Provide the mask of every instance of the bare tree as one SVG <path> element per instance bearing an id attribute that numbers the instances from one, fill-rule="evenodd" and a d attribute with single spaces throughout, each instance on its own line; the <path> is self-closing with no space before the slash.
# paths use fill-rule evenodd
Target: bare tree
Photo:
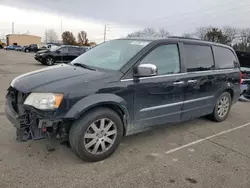
<path id="1" fill-rule="evenodd" d="M 247 29 L 242 29 L 240 32 L 241 42 L 244 44 L 248 44 L 250 41 L 250 28 L 245 28 Z"/>
<path id="2" fill-rule="evenodd" d="M 45 34 L 46 42 L 51 42 L 49 43 L 56 42 L 58 41 L 58 37 L 56 32 L 52 29 L 48 29 L 50 30 L 46 30 Z"/>
<path id="3" fill-rule="evenodd" d="M 237 34 L 238 32 L 236 28 L 233 28 L 231 27 L 226 26 L 222 28 L 222 32 L 224 36 L 225 35 L 227 39 L 226 44 L 231 45 L 232 45 L 232 44 L 235 40 L 237 38 Z"/>
<path id="4" fill-rule="evenodd" d="M 162 28 L 161 27 L 155 35 L 158 37 L 164 37 L 162 38 L 167 37 L 171 34 L 166 30 L 167 29 Z"/>
<path id="5" fill-rule="evenodd" d="M 84 45 L 88 44 L 88 42 L 87 33 L 85 31 L 81 31 L 80 33 L 79 31 L 77 38 L 78 36 L 78 42 L 80 45 Z"/>
<path id="6" fill-rule="evenodd" d="M 183 32 L 182 37 L 189 38 L 191 38 L 195 35 L 192 33 L 184 33 Z"/>
<path id="7" fill-rule="evenodd" d="M 200 27 L 196 29 L 195 36 L 197 36 L 199 39 L 206 40 L 207 33 L 213 28 L 210 26 L 208 27 Z"/>
<path id="8" fill-rule="evenodd" d="M 129 33 L 127 37 L 167 37 L 169 36 L 169 32 L 166 29 L 162 28 L 158 30 L 158 31 L 152 28 L 145 28 L 145 29 L 131 33 L 130 35 Z"/>

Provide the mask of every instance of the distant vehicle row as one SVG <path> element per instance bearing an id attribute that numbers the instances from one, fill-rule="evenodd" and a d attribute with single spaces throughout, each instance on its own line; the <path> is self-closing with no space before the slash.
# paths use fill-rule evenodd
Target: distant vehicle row
<path id="1" fill-rule="evenodd" d="M 27 46 L 15 45 L 10 45 L 5 47 L 5 50 L 10 50 L 23 51 L 27 53 L 30 52 L 37 52 L 41 50 L 48 49 L 54 46 L 55 47 L 57 47 L 57 45 L 45 45 L 40 48 L 39 47 L 37 44 L 32 44 Z"/>

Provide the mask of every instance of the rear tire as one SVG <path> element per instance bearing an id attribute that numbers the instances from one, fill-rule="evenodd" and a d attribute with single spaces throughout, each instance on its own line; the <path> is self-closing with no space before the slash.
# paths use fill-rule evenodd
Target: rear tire
<path id="1" fill-rule="evenodd" d="M 118 114 L 112 110 L 107 108 L 98 108 L 91 111 L 74 122 L 70 130 L 69 137 L 69 141 L 72 149 L 79 157 L 85 161 L 94 162 L 106 159 L 111 155 L 112 155 L 119 145 L 123 136 L 123 125 L 121 120 Z"/>
<path id="2" fill-rule="evenodd" d="M 232 100 L 230 93 L 226 92 L 223 92 L 218 98 L 216 102 L 214 110 L 212 114 L 211 115 L 212 120 L 216 122 L 221 122 L 225 120 L 227 118 L 231 108 Z"/>

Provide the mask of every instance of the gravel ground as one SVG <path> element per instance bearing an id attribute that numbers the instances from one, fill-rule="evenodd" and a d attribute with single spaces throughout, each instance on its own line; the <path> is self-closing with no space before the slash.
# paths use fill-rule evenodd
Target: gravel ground
<path id="1" fill-rule="evenodd" d="M 67 188 L 104 187 L 120 187 L 133 188 L 137 187 L 160 188 L 164 187 L 193 188 L 250 188 L 250 149 L 249 145 L 250 141 L 250 123 L 249 108 L 250 106 L 248 102 L 238 102 L 233 108 L 227 120 L 221 123 L 215 123 L 203 118 L 198 119 L 179 124 L 159 127 L 155 130 L 136 135 L 130 136 L 124 139 L 117 151 L 109 158 L 103 161 L 95 163 L 87 163 L 82 161 L 70 151 L 71 149 L 63 145 L 57 145 L 56 150 L 50 153 L 45 150 L 45 141 L 18 143 L 15 139 L 15 130 L 11 124 L 5 117 L 4 112 L 4 99 L 6 92 L 11 80 L 15 77 L 23 73 L 33 70 L 39 69 L 44 67 L 34 60 L 34 54 L 28 54 L 20 52 L 11 52 L 0 50 L 0 83 L 1 87 L 0 94 L 0 188 L 42 188 L 46 187 L 51 188 L 63 187 Z"/>

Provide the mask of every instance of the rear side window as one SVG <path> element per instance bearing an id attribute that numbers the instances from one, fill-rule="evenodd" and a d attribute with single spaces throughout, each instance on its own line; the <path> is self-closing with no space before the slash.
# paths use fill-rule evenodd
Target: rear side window
<path id="1" fill-rule="evenodd" d="M 229 49 L 221 47 L 214 46 L 213 48 L 214 52 L 215 62 L 217 66 L 219 69 L 228 68 L 234 68 L 237 63 L 237 60 L 233 52 Z"/>
<path id="2" fill-rule="evenodd" d="M 186 64 L 187 72 L 202 71 L 210 70 L 214 69 L 214 63 L 212 51 L 210 46 L 193 45 L 189 44 L 184 44 L 185 56 L 186 60 Z"/>
<path id="3" fill-rule="evenodd" d="M 78 53 L 80 51 L 79 48 L 71 47 L 69 49 L 69 53 Z"/>

